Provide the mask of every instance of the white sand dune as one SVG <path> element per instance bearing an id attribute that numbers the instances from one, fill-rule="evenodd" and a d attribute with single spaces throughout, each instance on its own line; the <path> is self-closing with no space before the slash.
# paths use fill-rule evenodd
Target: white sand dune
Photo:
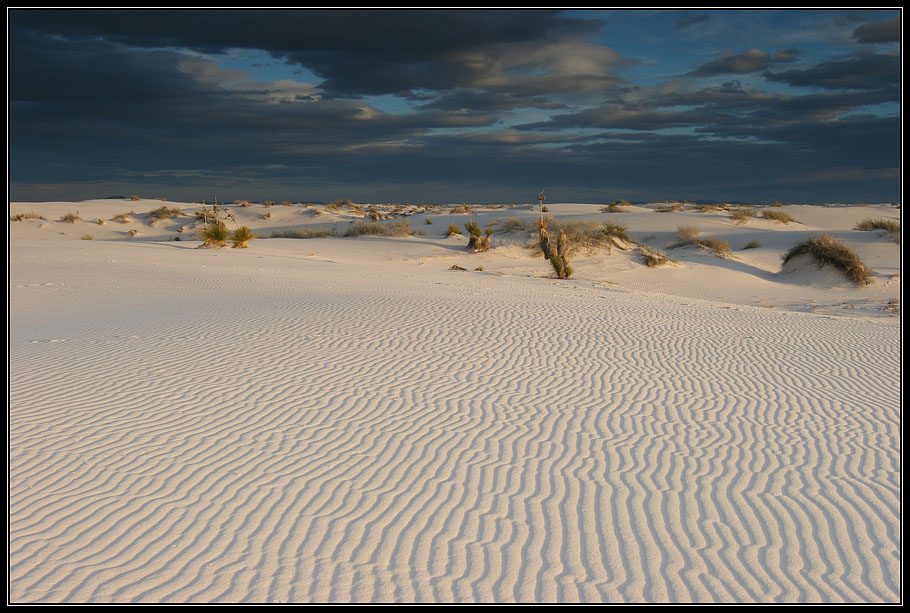
<path id="1" fill-rule="evenodd" d="M 645 207 L 608 215 L 592 205 L 550 205 L 556 217 L 622 221 L 636 236 L 662 248 L 679 224 L 700 225 L 704 235 L 725 237 L 735 249 L 750 239 L 763 245 L 723 260 L 698 250 L 670 250 L 678 265 L 648 270 L 627 252 L 578 254 L 574 278 L 562 281 L 522 247 L 528 236 L 499 236 L 486 254 L 467 253 L 464 239 L 440 236 L 448 223 L 468 218 L 431 210 L 407 218 L 428 236 L 253 240 L 250 249 L 198 250 L 199 241 L 172 239 L 189 218 L 145 226 L 141 213 L 162 204 L 95 201 L 84 203 L 11 203 L 10 213 L 38 211 L 46 220 L 10 221 L 9 438 L 9 598 L 12 603 L 385 602 L 897 602 L 901 601 L 900 440 L 900 246 L 875 233 L 852 231 L 858 219 L 900 216 L 888 207 L 786 207 L 803 224 L 729 223 L 726 213 L 657 213 Z M 873 269 L 875 284 L 859 289 L 824 271 L 781 275 L 780 253 L 800 239 L 822 230 L 847 239 Z M 234 210 L 259 231 L 320 223 L 349 224 L 347 213 L 312 214 L 301 207 L 272 207 L 268 221 L 259 205 Z M 105 220 L 132 207 L 139 211 L 130 224 L 56 221 L 67 211 Z M 482 211 L 480 220 L 511 215 L 534 219 L 533 209 Z"/>

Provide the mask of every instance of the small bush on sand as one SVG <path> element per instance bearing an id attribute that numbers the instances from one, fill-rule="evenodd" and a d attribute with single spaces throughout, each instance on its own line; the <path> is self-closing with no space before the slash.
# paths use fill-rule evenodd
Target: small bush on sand
<path id="1" fill-rule="evenodd" d="M 698 244 L 704 248 L 711 250 L 717 257 L 723 257 L 731 255 L 732 253 L 731 247 L 727 241 L 723 239 L 715 237 L 708 237 L 697 240 Z"/>
<path id="2" fill-rule="evenodd" d="M 762 210 L 762 218 L 775 221 L 785 224 L 793 222 L 794 223 L 800 223 L 784 211 L 769 209 Z"/>
<path id="3" fill-rule="evenodd" d="M 370 221 L 356 222 L 348 228 L 344 235 L 345 237 L 370 236 L 393 236 L 398 237 L 405 236 L 409 236 L 411 233 L 410 225 L 408 221 L 403 220 L 384 224 L 379 222 Z"/>
<path id="4" fill-rule="evenodd" d="M 611 213 L 619 213 L 626 212 L 629 210 L 625 207 L 631 206 L 629 202 L 624 200 L 620 199 L 602 208 L 602 212 Z"/>
<path id="5" fill-rule="evenodd" d="M 893 233 L 900 233 L 901 229 L 901 225 L 899 221 L 879 218 L 867 218 L 856 225 L 854 229 L 862 231 L 872 231 L 881 230 Z"/>
<path id="6" fill-rule="evenodd" d="M 61 217 L 61 221 L 72 223 L 76 222 L 81 221 L 81 217 L 77 214 L 71 213 L 67 213 Z"/>
<path id="7" fill-rule="evenodd" d="M 732 211 L 730 215 L 730 219 L 735 223 L 739 224 L 743 224 L 747 222 L 749 218 L 755 217 L 758 213 L 752 209 L 744 208 L 740 208 Z"/>
<path id="8" fill-rule="evenodd" d="M 94 236 L 89 234 L 86 234 L 80 237 L 81 240 L 93 240 L 94 238 Z"/>
<path id="9" fill-rule="evenodd" d="M 334 228 L 326 227 L 305 227 L 296 229 L 277 231 L 270 233 L 269 238 L 281 238 L 308 239 L 326 237 L 339 237 Z"/>
<path id="10" fill-rule="evenodd" d="M 241 226 L 235 230 L 231 235 L 231 240 L 233 248 L 249 248 L 249 241 L 254 239 L 255 235 L 249 227 L 245 226 Z"/>
<path id="11" fill-rule="evenodd" d="M 760 244 L 756 241 L 751 241 L 747 243 L 740 249 L 744 250 L 758 248 L 760 247 Z"/>
<path id="12" fill-rule="evenodd" d="M 731 255 L 732 251 L 727 241 L 716 237 L 712 237 L 700 238 L 700 229 L 694 226 L 678 226 L 676 234 L 678 241 L 673 247 L 680 247 L 690 245 L 695 245 L 710 250 L 719 257 L 725 257 Z"/>
<path id="13" fill-rule="evenodd" d="M 684 210 L 684 206 L 681 204 L 674 204 L 672 205 L 668 205 L 660 206 L 655 209 L 655 212 L 663 213 L 672 212 L 676 212 Z"/>
<path id="14" fill-rule="evenodd" d="M 462 232 L 460 228 L 457 224 L 449 224 L 447 228 L 446 235 L 448 237 L 456 235 L 462 235 Z"/>
<path id="15" fill-rule="evenodd" d="M 644 245 L 639 245 L 639 252 L 643 260 L 647 267 L 652 268 L 667 264 L 674 263 L 676 262 L 663 251 Z"/>
<path id="16" fill-rule="evenodd" d="M 126 224 L 124 223 L 129 223 L 133 220 L 130 218 L 131 213 L 123 213 L 115 216 L 110 220 L 116 222 Z"/>
<path id="17" fill-rule="evenodd" d="M 23 221 L 27 219 L 33 219 L 44 220 L 45 218 L 37 212 L 31 212 L 27 213 L 18 213 L 9 217 L 11 221 Z"/>
<path id="18" fill-rule="evenodd" d="M 166 220 L 179 216 L 181 213 L 178 208 L 169 208 L 166 206 L 162 206 L 158 208 L 147 212 L 147 216 L 149 225 L 153 224 L 155 221 Z"/>
<path id="19" fill-rule="evenodd" d="M 204 241 L 200 248 L 221 248 L 225 246 L 228 239 L 229 232 L 225 224 L 221 222 L 217 222 L 210 225 L 202 230 L 199 235 Z"/>
<path id="20" fill-rule="evenodd" d="M 810 255 L 820 266 L 827 265 L 832 265 L 843 273 L 850 281 L 859 286 L 867 285 L 872 282 L 873 276 L 855 251 L 848 247 L 845 243 L 826 234 L 819 234 L 793 247 L 783 255 L 783 263 L 785 264 L 794 258 L 803 255 Z"/>
<path id="21" fill-rule="evenodd" d="M 628 235 L 626 226 L 616 223 L 607 221 L 609 222 L 604 222 L 601 228 L 605 236 L 618 238 L 628 242 L 632 242 L 632 239 Z"/>
<path id="22" fill-rule="evenodd" d="M 679 242 L 679 245 L 697 244 L 701 230 L 695 226 L 678 226 L 677 231 L 675 235 Z"/>

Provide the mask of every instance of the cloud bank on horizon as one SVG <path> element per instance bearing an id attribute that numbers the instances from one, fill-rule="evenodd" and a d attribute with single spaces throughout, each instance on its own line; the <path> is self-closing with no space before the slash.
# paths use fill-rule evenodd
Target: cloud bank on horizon
<path id="1" fill-rule="evenodd" d="M 657 200 L 668 198 L 810 202 L 884 202 L 901 199 L 901 12 L 897 10 L 712 11 L 360 10 L 8 10 L 8 111 L 9 195 L 12 200 L 83 199 L 117 194 L 195 200 L 208 197 L 261 199 L 444 202 L 530 202 L 543 185 L 553 199 L 567 201 Z"/>

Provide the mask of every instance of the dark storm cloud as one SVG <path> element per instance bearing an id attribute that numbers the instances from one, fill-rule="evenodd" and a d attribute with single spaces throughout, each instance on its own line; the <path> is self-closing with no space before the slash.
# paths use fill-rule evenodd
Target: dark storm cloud
<path id="1" fill-rule="evenodd" d="M 861 43 L 881 43 L 900 42 L 901 38 L 901 27 L 900 18 L 897 17 L 891 20 L 864 24 L 856 28 L 853 33 L 856 40 Z"/>
<path id="2" fill-rule="evenodd" d="M 593 36 L 601 22 L 563 17 L 555 11 L 522 10 L 518 11 L 332 11 L 209 11 L 131 11 L 12 11 L 9 18 L 13 27 L 84 41 L 98 38 L 134 47 L 178 47 L 211 53 L 236 48 L 260 49 L 290 63 L 306 67 L 325 80 L 323 90 L 342 95 L 405 93 L 418 89 L 447 89 L 491 80 L 510 45 L 546 40 L 555 54 L 560 53 L 560 42 Z M 604 49 L 590 44 L 585 52 L 577 45 L 563 45 L 564 54 L 594 53 Z M 565 87 L 565 83 L 537 82 L 543 89 Z"/>
<path id="3" fill-rule="evenodd" d="M 900 84 L 901 60 L 899 55 L 873 54 L 863 54 L 821 63 L 808 69 L 797 69 L 774 73 L 768 72 L 763 75 L 770 80 L 782 82 L 795 86 L 813 87 L 829 89 L 871 89 L 888 88 L 896 91 Z"/>
<path id="4" fill-rule="evenodd" d="M 702 23 L 710 20 L 711 16 L 706 13 L 693 13 L 691 14 L 686 14 L 677 21 L 676 26 L 679 29 L 685 29 L 698 23 Z"/>
<path id="5" fill-rule="evenodd" d="M 702 65 L 691 73 L 695 76 L 707 76 L 732 73 L 748 73 L 760 71 L 768 67 L 774 60 L 770 53 L 757 49 L 749 49 L 737 54 L 724 55 Z"/>

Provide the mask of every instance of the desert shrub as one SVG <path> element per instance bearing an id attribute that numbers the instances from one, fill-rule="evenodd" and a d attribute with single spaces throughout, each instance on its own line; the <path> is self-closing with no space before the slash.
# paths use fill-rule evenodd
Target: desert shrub
<path id="1" fill-rule="evenodd" d="M 305 227 L 296 229 L 277 231 L 270 233 L 269 238 L 281 238 L 308 239 L 326 237 L 339 237 L 334 228 L 326 227 Z"/>
<path id="2" fill-rule="evenodd" d="M 96 221 L 97 225 L 101 226 L 106 225 L 107 222 L 104 220 L 100 218 L 99 217 Z"/>
<path id="3" fill-rule="evenodd" d="M 210 225 L 200 231 L 199 235 L 204 241 L 200 248 L 219 248 L 224 247 L 228 239 L 229 233 L 225 224 L 221 222 L 217 222 Z"/>
<path id="4" fill-rule="evenodd" d="M 799 223 L 791 216 L 787 212 L 769 209 L 764 209 L 762 212 L 762 218 L 775 221 L 785 224 L 793 222 L 794 223 Z"/>
<path id="5" fill-rule="evenodd" d="M 89 234 L 86 234 L 82 236 L 81 235 L 80 240 L 93 240 L 94 238 L 94 236 Z"/>
<path id="6" fill-rule="evenodd" d="M 752 209 L 740 208 L 732 211 L 730 216 L 731 220 L 738 224 L 742 224 L 747 222 L 748 218 L 754 217 L 758 214 Z"/>
<path id="7" fill-rule="evenodd" d="M 460 228 L 457 224 L 449 224 L 447 228 L 446 236 L 462 235 L 462 232 Z"/>
<path id="8" fill-rule="evenodd" d="M 832 265 L 843 273 L 850 281 L 859 286 L 870 284 L 873 277 L 857 253 L 840 240 L 834 238 L 827 234 L 819 234 L 793 247 L 782 256 L 784 264 L 796 257 L 803 255 L 809 255 L 820 265 Z"/>
<path id="9" fill-rule="evenodd" d="M 33 219 L 44 220 L 45 218 L 37 212 L 31 212 L 27 213 L 18 213 L 9 217 L 11 221 L 23 221 L 27 219 Z"/>
<path id="10" fill-rule="evenodd" d="M 428 216 L 425 220 L 425 224 L 428 225 L 432 225 L 433 222 L 431 218 L 429 217 Z"/>
<path id="11" fill-rule="evenodd" d="M 141 198 L 135 195 L 131 197 L 130 200 L 135 202 L 141 200 Z"/>
<path id="12" fill-rule="evenodd" d="M 260 218 L 263 220 L 267 220 L 271 218 L 271 212 L 269 211 Z"/>
<path id="13" fill-rule="evenodd" d="M 358 222 L 351 225 L 346 231 L 344 236 L 348 237 L 365 236 L 409 236 L 411 231 L 409 222 L 403 220 L 384 224 L 379 222 L 369 221 Z"/>
<path id="14" fill-rule="evenodd" d="M 129 237 L 133 238 L 141 235 L 139 231 L 135 229 L 131 229 L 127 233 Z"/>
<path id="15" fill-rule="evenodd" d="M 696 244 L 701 231 L 698 227 L 692 226 L 678 226 L 677 231 L 675 235 L 678 240 L 680 245 Z"/>
<path id="16" fill-rule="evenodd" d="M 629 211 L 626 207 L 632 205 L 627 201 L 620 199 L 602 208 L 602 212 L 611 213 L 620 213 Z"/>
<path id="17" fill-rule="evenodd" d="M 647 267 L 652 268 L 671 263 L 675 263 L 676 262 L 663 251 L 644 245 L 639 245 L 639 253 Z"/>
<path id="18" fill-rule="evenodd" d="M 715 212 L 719 210 L 718 206 L 710 204 L 697 204 L 693 206 L 693 210 L 698 211 L 696 212 L 702 213 Z"/>
<path id="19" fill-rule="evenodd" d="M 81 217 L 77 214 L 71 213 L 67 213 L 61 217 L 61 221 L 72 223 L 79 221 L 81 221 Z"/>
<path id="20" fill-rule="evenodd" d="M 232 233 L 230 239 L 234 248 L 249 248 L 249 241 L 256 237 L 250 228 L 246 226 L 241 226 Z"/>
<path id="21" fill-rule="evenodd" d="M 747 243 L 740 249 L 744 250 L 758 248 L 760 247 L 760 244 L 756 241 L 751 241 Z"/>
<path id="22" fill-rule="evenodd" d="M 505 220 L 497 224 L 496 229 L 497 232 L 503 234 L 509 234 L 529 231 L 532 228 L 526 223 L 520 219 L 514 216 L 508 216 Z"/>
<path id="23" fill-rule="evenodd" d="M 267 208 L 271 208 L 269 207 L 274 206 L 275 203 L 276 202 L 268 200 L 270 201 L 266 201 L 262 204 Z"/>
<path id="24" fill-rule="evenodd" d="M 690 245 L 696 245 L 703 248 L 711 250 L 716 256 L 723 257 L 731 255 L 732 251 L 727 241 L 716 237 L 700 237 L 700 229 L 694 226 L 679 226 L 675 235 L 679 242 L 673 245 L 673 247 L 680 247 Z"/>
<path id="25" fill-rule="evenodd" d="M 697 240 L 698 244 L 703 247 L 712 251 L 716 255 L 720 257 L 729 256 L 732 252 L 729 243 L 723 239 L 715 237 L 707 237 Z"/>
<path id="26" fill-rule="evenodd" d="M 166 206 L 162 206 L 158 208 L 150 211 L 146 214 L 149 220 L 149 225 L 159 220 L 167 220 L 179 216 L 181 213 L 178 208 L 169 208 Z"/>
<path id="27" fill-rule="evenodd" d="M 675 212 L 682 211 L 685 207 L 681 204 L 674 204 L 672 205 L 668 205 L 660 206 L 655 209 L 655 212 L 664 213 L 671 212 Z"/>
<path id="28" fill-rule="evenodd" d="M 601 229 L 604 234 L 610 237 L 615 237 L 629 242 L 633 241 L 628 235 L 626 226 L 616 223 L 607 221 L 602 224 Z"/>
<path id="29" fill-rule="evenodd" d="M 882 230 L 888 232 L 895 232 L 899 233 L 901 230 L 901 225 L 899 221 L 880 218 L 867 218 L 856 225 L 854 229 L 864 231 L 871 231 Z"/>

